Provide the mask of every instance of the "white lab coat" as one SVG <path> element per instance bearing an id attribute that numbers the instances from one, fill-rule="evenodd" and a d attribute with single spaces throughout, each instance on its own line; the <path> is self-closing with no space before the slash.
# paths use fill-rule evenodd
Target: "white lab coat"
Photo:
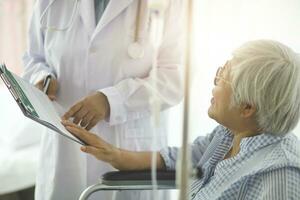
<path id="1" fill-rule="evenodd" d="M 171 0 L 165 15 L 165 25 L 162 45 L 159 50 L 158 61 L 158 72 L 157 85 L 160 90 L 154 91 L 148 87 L 152 80 L 151 72 L 153 51 L 149 36 L 153 25 L 149 19 L 143 19 L 147 25 L 142 28 L 140 41 L 145 49 L 145 56 L 141 59 L 131 59 L 127 53 L 127 46 L 132 43 L 134 36 L 137 5 L 137 0 L 111 0 L 96 27 L 95 21 L 93 0 L 81 0 L 70 29 L 66 31 L 45 30 L 41 28 L 40 17 L 51 0 L 37 0 L 29 29 L 29 47 L 24 57 L 25 72 L 23 77 L 34 83 L 43 78 L 47 73 L 51 73 L 57 78 L 59 85 L 57 96 L 57 103 L 67 109 L 74 104 L 91 93 L 97 91 L 103 92 L 108 98 L 111 110 L 109 119 L 99 122 L 92 132 L 96 133 L 105 140 L 122 148 L 133 150 L 151 150 L 152 133 L 158 134 L 158 149 L 167 145 L 167 137 L 165 127 L 165 111 L 161 112 L 161 126 L 154 130 L 151 124 L 150 113 L 151 107 L 149 102 L 150 94 L 154 92 L 161 96 L 163 110 L 175 105 L 182 99 L 182 83 L 181 79 L 182 53 L 181 37 L 183 29 L 179 22 L 181 18 L 182 4 L 181 0 Z M 109 165 L 81 152 L 78 144 L 48 130 L 43 136 L 41 155 L 36 184 L 36 200 L 73 200 L 78 198 L 80 193 L 89 185 L 96 183 L 104 172 L 113 170 Z M 70 21 L 75 0 L 57 0 L 43 20 L 42 26 L 66 27 Z M 117 192 L 117 199 L 129 200 L 140 199 L 149 199 L 149 192 Z M 111 192 L 100 192 L 93 196 L 96 199 L 111 199 Z"/>

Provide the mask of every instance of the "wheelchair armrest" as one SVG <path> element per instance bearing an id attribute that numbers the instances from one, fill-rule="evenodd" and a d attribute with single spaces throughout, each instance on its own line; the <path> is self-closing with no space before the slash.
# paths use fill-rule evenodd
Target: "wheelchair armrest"
<path id="1" fill-rule="evenodd" d="M 151 171 L 147 171 L 117 171 L 109 172 L 103 175 L 100 183 L 90 186 L 83 191 L 80 196 L 79 200 L 87 200 L 89 196 L 98 191 L 105 190 L 153 190 L 152 182 Z M 176 171 L 157 171 L 157 190 L 165 190 L 176 189 L 175 178 Z"/>
<path id="2" fill-rule="evenodd" d="M 106 185 L 151 185 L 152 183 L 152 177 L 151 172 L 150 170 L 147 170 L 143 171 L 119 171 L 109 172 L 103 175 L 102 178 L 102 183 Z M 166 185 L 175 186 L 175 182 L 176 178 L 175 176 L 176 172 L 174 170 L 170 171 L 163 170 L 165 171 L 157 171 L 157 184 L 160 185 Z"/>

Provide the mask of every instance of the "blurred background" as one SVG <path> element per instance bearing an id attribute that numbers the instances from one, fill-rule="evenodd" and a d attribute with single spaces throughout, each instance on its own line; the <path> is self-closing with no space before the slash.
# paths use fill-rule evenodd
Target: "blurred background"
<path id="1" fill-rule="evenodd" d="M 40 130 L 44 129 L 24 118 L 18 107 L 0 80 L 0 181 L 0 200 L 33 200 L 33 189 L 36 170 L 37 159 L 38 147 L 40 136 Z M 23 69 L 21 58 L 26 48 L 27 26 L 32 11 L 34 0 L 0 0 L 0 63 L 5 62 L 13 72 L 20 75 Z"/>
<path id="2" fill-rule="evenodd" d="M 191 33 L 193 38 L 191 80 L 190 122 L 191 141 L 198 136 L 208 134 L 217 124 L 208 118 L 207 112 L 210 102 L 214 76 L 217 68 L 225 63 L 230 57 L 233 50 L 246 41 L 256 39 L 273 39 L 282 42 L 300 53 L 300 0 L 295 0 L 196 0 L 193 7 L 194 11 L 193 32 Z M 30 199 L 33 189 L 37 156 L 27 156 L 30 155 L 37 155 L 40 134 L 44 128 L 25 119 L 0 80 L 0 200 L 12 198 L 17 199 Z M 6 63 L 10 70 L 21 76 L 23 68 L 21 59 L 27 45 L 27 27 L 34 0 L 0 0 L 0 61 Z M 181 145 L 182 123 L 182 104 L 172 109 L 173 114 L 171 115 L 169 129 L 169 145 Z M 293 131 L 300 137 L 300 125 Z"/>

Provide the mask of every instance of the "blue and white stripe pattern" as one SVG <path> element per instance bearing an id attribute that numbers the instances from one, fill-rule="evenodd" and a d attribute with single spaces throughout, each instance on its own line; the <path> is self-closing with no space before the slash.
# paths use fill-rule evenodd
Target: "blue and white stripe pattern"
<path id="1" fill-rule="evenodd" d="M 300 144 L 296 136 L 291 133 L 284 136 L 275 136 L 266 133 L 256 136 L 242 139 L 240 145 L 240 152 L 235 156 L 231 158 L 222 160 L 231 147 L 233 138 L 231 132 L 223 126 L 217 126 L 213 132 L 205 137 L 198 137 L 194 142 L 192 146 L 192 165 L 202 169 L 203 175 L 201 179 L 194 180 L 191 185 L 190 195 L 190 199 L 200 200 L 209 199 L 217 199 L 221 200 L 236 199 L 280 200 L 291 199 L 300 200 Z M 168 147 L 160 151 L 166 165 L 167 169 L 175 169 L 178 150 L 177 148 Z"/>

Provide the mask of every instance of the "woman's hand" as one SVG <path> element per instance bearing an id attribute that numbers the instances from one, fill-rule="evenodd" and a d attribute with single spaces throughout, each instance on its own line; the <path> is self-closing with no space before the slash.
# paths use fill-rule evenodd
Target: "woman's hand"
<path id="1" fill-rule="evenodd" d="M 73 122 L 80 125 L 81 127 L 85 127 L 86 130 L 90 130 L 92 128 L 101 120 L 109 116 L 110 112 L 110 108 L 109 103 L 107 98 L 104 94 L 100 92 L 97 92 L 93 94 L 89 96 L 88 96 L 74 105 L 66 112 L 62 118 L 63 120 L 67 120 L 72 117 L 74 118 Z"/>
<path id="2" fill-rule="evenodd" d="M 75 136 L 80 139 L 87 144 L 86 146 L 82 146 L 81 149 L 84 152 L 90 154 L 94 156 L 99 160 L 110 163 L 112 166 L 116 166 L 119 158 L 120 150 L 112 145 L 106 142 L 96 135 L 92 133 L 91 133 L 84 129 L 71 122 L 67 121 L 62 121 L 62 123 L 66 128 L 69 131 Z"/>
<path id="3" fill-rule="evenodd" d="M 58 83 L 56 79 L 52 78 L 50 81 L 50 82 L 47 93 L 48 98 L 52 101 L 56 100 L 56 96 L 58 88 Z M 39 81 L 35 86 L 42 91 L 43 91 L 44 83 L 44 78 L 43 80 Z"/>
<path id="4" fill-rule="evenodd" d="M 107 143 L 96 135 L 91 133 L 71 122 L 67 121 L 62 121 L 62 123 L 66 128 L 69 131 L 75 136 L 83 141 L 88 145 L 82 146 L 81 149 L 84 152 L 92 155 L 98 159 L 109 163 L 115 168 L 121 170 L 147 170 L 151 169 L 151 162 L 152 152 L 137 152 L 129 151 L 117 148 L 112 145 Z M 160 152 L 156 152 L 157 154 L 157 169 L 166 169 L 163 159 L 159 153 Z"/>

